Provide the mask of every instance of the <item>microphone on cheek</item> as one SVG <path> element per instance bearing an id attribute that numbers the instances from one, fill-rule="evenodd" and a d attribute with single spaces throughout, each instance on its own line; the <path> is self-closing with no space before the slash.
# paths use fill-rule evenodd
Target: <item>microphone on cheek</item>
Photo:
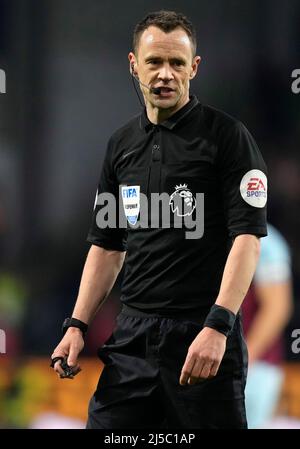
<path id="1" fill-rule="evenodd" d="M 159 87 L 150 87 L 147 85 L 141 82 L 136 74 L 135 75 L 134 68 L 134 64 L 132 64 L 131 67 L 132 71 L 131 72 L 132 76 L 138 81 L 140 85 L 147 88 L 148 90 L 156 95 L 160 95 L 161 91 L 161 88 Z"/>
<path id="2" fill-rule="evenodd" d="M 150 88 L 150 92 L 151 90 L 154 94 L 159 95 L 160 95 L 161 91 L 161 88 L 159 87 L 155 88 Z"/>
<path id="3" fill-rule="evenodd" d="M 150 87 L 147 85 L 141 82 L 138 77 L 134 74 L 133 75 L 135 78 L 139 83 L 141 85 L 146 88 L 151 92 L 157 95 L 160 95 L 161 91 L 161 88 L 159 87 Z"/>

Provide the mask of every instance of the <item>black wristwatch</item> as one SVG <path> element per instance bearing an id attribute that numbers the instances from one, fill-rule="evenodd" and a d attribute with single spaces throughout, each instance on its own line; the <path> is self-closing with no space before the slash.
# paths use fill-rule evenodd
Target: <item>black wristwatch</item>
<path id="1" fill-rule="evenodd" d="M 84 337 L 88 329 L 88 325 L 80 320 L 79 320 L 75 318 L 66 318 L 63 323 L 62 328 L 62 332 L 64 336 L 66 332 L 69 327 L 75 327 L 80 329 Z"/>

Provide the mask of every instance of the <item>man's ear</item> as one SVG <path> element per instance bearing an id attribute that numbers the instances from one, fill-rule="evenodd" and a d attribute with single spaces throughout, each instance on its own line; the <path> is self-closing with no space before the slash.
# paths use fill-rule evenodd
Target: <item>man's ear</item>
<path id="1" fill-rule="evenodd" d="M 192 79 L 196 76 L 199 65 L 201 61 L 201 57 L 199 56 L 195 56 L 193 60 L 192 69 L 190 73 L 190 79 Z"/>
<path id="2" fill-rule="evenodd" d="M 130 52 L 128 56 L 128 57 L 130 64 L 130 68 L 129 66 L 130 72 L 131 74 L 136 75 L 135 70 L 135 66 L 136 60 L 135 56 L 133 52 Z"/>

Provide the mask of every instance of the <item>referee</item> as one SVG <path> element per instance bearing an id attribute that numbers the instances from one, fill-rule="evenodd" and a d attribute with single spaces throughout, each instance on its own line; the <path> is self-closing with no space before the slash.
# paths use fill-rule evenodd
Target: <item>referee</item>
<path id="1" fill-rule="evenodd" d="M 129 53 L 130 72 L 140 87 L 145 103 L 145 110 L 114 133 L 109 141 L 98 188 L 92 223 L 87 239 L 91 244 L 83 272 L 78 298 L 71 318 L 65 320 L 63 338 L 52 354 L 52 367 L 63 377 L 75 376 L 80 369 L 77 358 L 84 345 L 83 338 L 89 324 L 109 293 L 124 263 L 125 267 L 121 299 L 123 305 L 112 335 L 99 350 L 99 356 L 105 365 L 96 390 L 90 402 L 87 428 L 111 429 L 124 428 L 247 428 L 244 400 L 244 393 L 247 371 L 247 352 L 241 327 L 239 310 L 253 276 L 259 255 L 259 238 L 266 235 L 267 180 L 265 163 L 252 136 L 242 123 L 221 111 L 201 103 L 189 93 L 190 81 L 196 76 L 201 58 L 196 55 L 196 35 L 192 24 L 184 15 L 170 11 L 159 11 L 148 15 L 136 25 L 133 38 L 133 52 Z"/>

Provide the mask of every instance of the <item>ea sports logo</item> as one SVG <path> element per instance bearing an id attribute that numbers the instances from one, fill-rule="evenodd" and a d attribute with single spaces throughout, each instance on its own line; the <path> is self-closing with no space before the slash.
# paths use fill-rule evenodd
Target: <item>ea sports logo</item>
<path id="1" fill-rule="evenodd" d="M 252 206 L 260 208 L 264 207 L 267 201 L 267 179 L 265 175 L 262 171 L 258 170 L 251 170 L 244 175 L 240 184 L 240 191 L 241 195 L 245 202 L 246 202 Z"/>
<path id="2" fill-rule="evenodd" d="M 258 191 L 263 190 L 261 191 L 266 191 L 266 189 L 262 180 L 263 179 L 252 177 L 248 183 L 247 190 L 249 192 L 253 191 Z"/>
<path id="3" fill-rule="evenodd" d="M 175 190 L 172 194 L 170 198 L 169 204 L 173 213 L 180 217 L 190 216 L 193 212 L 196 207 L 196 200 L 187 185 L 188 184 L 180 184 L 179 186 L 175 185 Z"/>

